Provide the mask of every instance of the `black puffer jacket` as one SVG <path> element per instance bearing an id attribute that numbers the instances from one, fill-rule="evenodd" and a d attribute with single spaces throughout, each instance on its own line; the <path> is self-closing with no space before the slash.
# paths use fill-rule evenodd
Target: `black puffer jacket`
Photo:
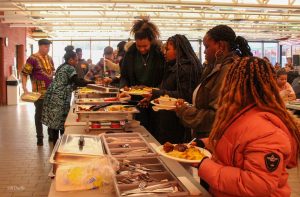
<path id="1" fill-rule="evenodd" d="M 124 56 L 121 68 L 121 76 L 120 87 L 128 86 L 128 87 L 136 85 L 148 85 L 146 84 L 140 84 L 137 82 L 134 69 L 135 69 L 135 59 L 139 54 L 135 42 L 128 50 Z M 152 79 L 151 86 L 156 87 L 158 87 L 162 81 L 164 68 L 164 57 L 161 51 L 159 46 L 155 44 L 153 44 L 150 49 L 152 54 L 153 54 L 153 64 L 154 66 L 151 78 Z"/>

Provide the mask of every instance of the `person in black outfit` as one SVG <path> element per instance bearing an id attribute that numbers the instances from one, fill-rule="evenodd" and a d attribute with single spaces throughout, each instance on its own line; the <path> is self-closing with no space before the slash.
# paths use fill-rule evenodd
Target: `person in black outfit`
<path id="1" fill-rule="evenodd" d="M 76 53 L 78 58 L 78 62 L 76 66 L 75 67 L 77 74 L 78 78 L 79 78 L 83 79 L 84 77 L 87 73 L 89 69 L 89 65 L 87 61 L 81 57 L 83 56 L 82 53 L 82 49 L 80 48 L 76 48 Z"/>
<path id="2" fill-rule="evenodd" d="M 117 58 L 117 64 L 118 62 L 120 67 L 121 67 L 123 60 L 124 57 L 126 52 L 125 53 L 125 49 L 126 41 L 122 41 L 118 43 L 117 48 L 117 55 L 116 60 Z"/>
<path id="3" fill-rule="evenodd" d="M 158 90 L 152 90 L 152 95 L 143 100 L 142 103 L 148 100 L 148 102 L 153 99 L 157 98 L 161 96 L 167 95 L 174 98 L 181 98 L 190 103 L 192 102 L 192 97 L 193 91 L 198 84 L 202 71 L 202 66 L 191 45 L 187 38 L 183 35 L 178 35 L 178 34 L 171 37 L 167 40 L 165 52 L 166 68 L 162 82 Z M 168 141 L 172 143 L 181 143 L 189 141 L 191 137 L 191 130 L 183 126 L 180 122 L 174 111 L 162 110 L 156 112 L 157 121 L 156 128 L 155 126 L 157 140 L 162 144 Z"/>
<path id="4" fill-rule="evenodd" d="M 121 67 L 121 71 L 120 88 L 127 87 L 138 85 L 144 85 L 150 87 L 158 87 L 162 80 L 164 68 L 164 58 L 162 53 L 158 44 L 159 32 L 157 27 L 152 23 L 147 20 L 137 20 L 130 31 L 134 36 L 135 42 L 128 50 L 125 55 Z M 152 126 L 151 128 L 153 117 L 152 118 L 153 112 L 151 108 L 139 108 L 140 113 L 136 115 L 136 119 L 140 121 L 142 125 L 152 133 L 154 132 Z M 140 97 L 132 97 L 133 100 L 140 100 L 144 97 Z"/>

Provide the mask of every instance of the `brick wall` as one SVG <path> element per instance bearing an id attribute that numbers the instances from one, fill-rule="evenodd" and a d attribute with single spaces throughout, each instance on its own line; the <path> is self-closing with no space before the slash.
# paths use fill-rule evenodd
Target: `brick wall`
<path id="1" fill-rule="evenodd" d="M 4 38 L 7 37 L 8 39 L 8 46 L 2 46 L 4 56 L 4 66 L 0 65 L 0 71 L 2 74 L 2 78 L 0 74 L 0 105 L 4 105 L 7 103 L 6 98 L 6 79 L 11 73 L 11 68 L 14 62 L 14 58 L 16 53 L 16 45 L 24 45 L 24 51 L 26 48 L 26 36 L 27 32 L 26 28 L 10 28 L 8 24 L 1 24 L 0 22 L 0 38 Z M 25 50 L 23 54 L 27 54 L 25 52 Z M 25 60 L 25 55 L 24 58 Z"/>

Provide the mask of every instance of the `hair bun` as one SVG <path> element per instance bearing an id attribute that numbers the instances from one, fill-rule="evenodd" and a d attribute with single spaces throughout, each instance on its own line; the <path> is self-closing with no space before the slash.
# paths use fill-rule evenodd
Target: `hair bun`
<path id="1" fill-rule="evenodd" d="M 73 51 L 74 50 L 74 46 L 70 45 L 69 45 L 65 47 L 65 51 L 68 52 Z"/>

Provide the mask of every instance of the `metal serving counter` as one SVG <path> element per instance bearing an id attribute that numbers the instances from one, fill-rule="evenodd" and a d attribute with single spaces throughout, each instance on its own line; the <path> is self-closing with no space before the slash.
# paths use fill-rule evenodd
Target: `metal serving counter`
<path id="1" fill-rule="evenodd" d="M 206 197 L 211 195 L 193 178 L 193 177 L 181 164 L 176 161 L 166 158 L 160 156 L 160 158 L 164 163 L 170 170 L 183 184 L 193 196 L 201 196 Z M 57 192 L 55 188 L 55 179 L 53 179 L 51 185 L 48 197 L 93 197 L 97 197 L 101 196 L 106 197 L 116 196 L 115 193 L 105 194 L 96 189 L 94 190 L 79 191 L 65 192 Z M 79 134 L 92 135 L 99 134 L 92 131 L 88 133 L 85 132 L 85 128 L 86 122 L 77 122 L 77 117 L 76 113 L 73 113 L 73 106 L 68 115 L 67 119 L 65 123 L 65 134 Z M 160 145 L 152 135 L 142 126 L 137 127 L 132 129 L 132 132 L 136 132 L 141 134 L 148 143 L 154 148 Z M 119 132 L 117 131 L 111 131 L 112 132 Z M 108 128 L 107 132 L 110 131 Z"/>

